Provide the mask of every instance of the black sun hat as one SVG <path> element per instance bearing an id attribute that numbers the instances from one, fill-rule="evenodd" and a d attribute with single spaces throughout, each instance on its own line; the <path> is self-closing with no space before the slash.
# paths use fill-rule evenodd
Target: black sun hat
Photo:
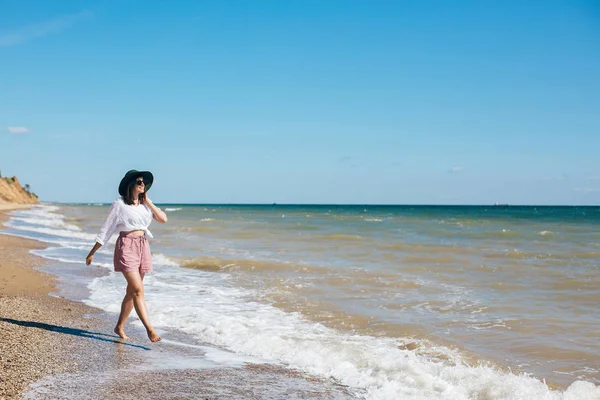
<path id="1" fill-rule="evenodd" d="M 120 182 L 118 191 L 121 196 L 126 196 L 127 191 L 127 187 L 131 181 L 135 180 L 138 177 L 142 176 L 145 183 L 145 193 L 149 190 L 152 185 L 153 181 L 153 175 L 150 171 L 145 171 L 129 170 L 125 175 Z"/>

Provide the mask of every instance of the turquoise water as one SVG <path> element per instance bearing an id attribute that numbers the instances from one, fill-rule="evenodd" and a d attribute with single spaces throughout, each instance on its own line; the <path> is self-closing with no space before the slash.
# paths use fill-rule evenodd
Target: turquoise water
<path id="1" fill-rule="evenodd" d="M 600 207 L 429 206 L 191 205 L 161 205 L 169 217 L 168 224 L 150 226 L 155 238 L 151 242 L 157 272 L 155 297 L 166 296 L 167 287 L 183 289 L 174 271 L 188 279 L 211 279 L 211 285 L 243 292 L 245 301 L 279 309 L 286 318 L 293 316 L 346 334 L 385 339 L 401 339 L 400 348 L 426 353 L 429 360 L 440 358 L 449 360 L 453 357 L 433 349 L 453 349 L 467 365 L 487 364 L 501 370 L 529 374 L 557 388 L 566 388 L 577 379 L 600 384 L 600 346 L 597 341 L 600 323 L 597 307 L 600 301 L 600 232 Z M 39 221 L 13 220 L 13 229 L 31 227 L 36 236 L 59 234 L 45 229 L 63 229 L 60 224 L 69 224 L 72 233 L 61 233 L 81 241 L 50 250 L 45 255 L 72 262 L 85 258 L 84 242 L 89 246 L 107 215 L 108 205 L 59 205 L 55 212 L 65 218 L 42 229 Z M 200 301 L 209 289 L 203 288 L 177 300 L 172 295 L 162 303 Z M 213 338 L 229 348 L 243 348 L 240 338 L 222 336 Z M 190 324 L 203 319 L 199 307 L 187 310 Z M 111 245 L 97 258 L 110 268 Z M 96 306 L 111 307 L 113 300 L 92 296 Z M 226 309 L 243 316 L 242 307 L 229 304 Z M 277 326 L 279 317 L 269 314 L 269 326 Z M 306 358 L 285 361 L 303 366 Z M 198 321 L 197 332 L 206 332 L 207 327 Z M 246 348 L 246 354 L 265 355 Z M 162 321 L 174 324 L 167 314 Z M 236 326 L 242 319 L 226 322 Z M 105 293 L 113 284 L 106 281 Z M 159 284 L 160 271 L 166 274 Z"/>

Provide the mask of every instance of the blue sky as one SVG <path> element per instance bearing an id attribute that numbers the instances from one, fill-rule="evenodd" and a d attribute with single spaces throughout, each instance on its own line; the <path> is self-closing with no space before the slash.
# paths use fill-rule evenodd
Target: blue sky
<path id="1" fill-rule="evenodd" d="M 4 176 L 15 175 L 48 202 L 107 202 L 116 198 L 118 181 L 128 169 L 149 169 L 156 175 L 151 197 L 157 202 L 224 203 L 332 203 L 425 204 L 600 204 L 600 4 L 594 1 L 286 1 L 62 1 L 0 0 L 0 170 Z"/>

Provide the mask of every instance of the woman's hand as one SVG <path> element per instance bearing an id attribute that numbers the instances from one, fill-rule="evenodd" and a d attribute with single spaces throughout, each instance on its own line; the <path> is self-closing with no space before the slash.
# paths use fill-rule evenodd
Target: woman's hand
<path id="1" fill-rule="evenodd" d="M 103 245 L 97 242 L 96 242 L 94 246 L 87 256 L 86 259 L 86 265 L 89 266 L 92 262 L 94 253 Z"/>
<path id="2" fill-rule="evenodd" d="M 150 199 L 146 195 L 145 202 L 147 206 L 151 211 L 155 220 L 160 223 L 166 223 L 168 219 L 165 212 L 160 209 L 160 208 L 156 207 Z"/>

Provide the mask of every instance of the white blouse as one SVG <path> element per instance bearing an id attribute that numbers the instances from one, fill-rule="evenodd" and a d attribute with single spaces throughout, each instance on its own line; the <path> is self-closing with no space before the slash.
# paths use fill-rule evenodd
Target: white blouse
<path id="1" fill-rule="evenodd" d="M 108 217 L 101 229 L 95 240 L 102 245 L 106 243 L 116 231 L 122 232 L 123 231 L 144 230 L 149 239 L 153 237 L 148 228 L 152 220 L 152 212 L 145 204 L 133 205 L 128 205 L 120 198 L 115 200 L 110 208 Z"/>

